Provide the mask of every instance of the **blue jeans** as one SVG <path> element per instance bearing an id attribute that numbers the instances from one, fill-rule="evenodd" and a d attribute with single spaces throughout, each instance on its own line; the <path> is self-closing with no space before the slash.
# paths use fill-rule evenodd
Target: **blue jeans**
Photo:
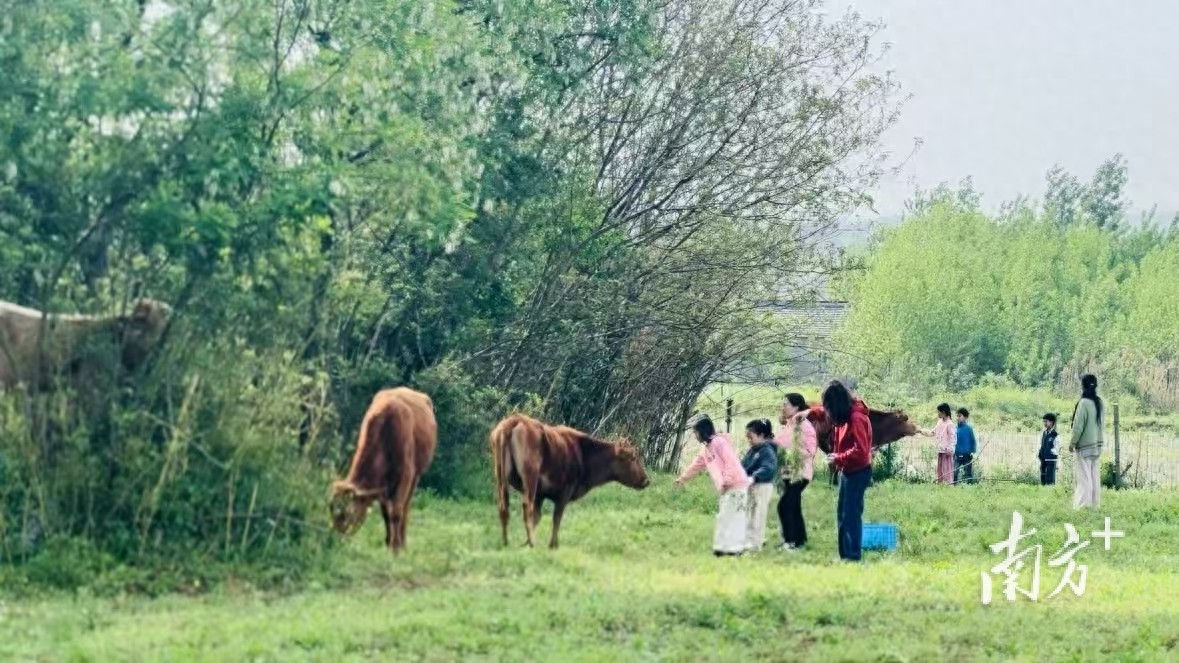
<path id="1" fill-rule="evenodd" d="M 973 454 L 965 454 L 963 455 L 955 455 L 954 470 L 954 484 L 959 483 L 959 473 L 962 471 L 965 483 L 974 484 L 973 459 Z"/>
<path id="2" fill-rule="evenodd" d="M 837 509 L 838 547 L 841 560 L 860 561 L 861 555 L 863 524 L 863 513 L 865 501 L 865 493 L 871 482 L 871 466 L 851 473 L 840 473 L 840 479 Z"/>

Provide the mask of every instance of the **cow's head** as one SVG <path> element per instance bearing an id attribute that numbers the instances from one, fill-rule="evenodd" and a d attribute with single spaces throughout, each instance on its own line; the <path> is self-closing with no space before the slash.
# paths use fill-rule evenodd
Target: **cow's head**
<path id="1" fill-rule="evenodd" d="M 122 345 L 122 362 L 127 369 L 134 369 L 141 365 L 155 346 L 159 343 L 172 312 L 171 307 L 167 304 L 153 299 L 140 299 L 135 302 L 130 313 L 118 318 Z"/>
<path id="2" fill-rule="evenodd" d="M 614 443 L 613 456 L 611 460 L 611 470 L 617 481 L 630 488 L 641 490 L 647 487 L 650 482 L 636 447 L 629 441 L 624 439 Z"/>
<path id="3" fill-rule="evenodd" d="M 333 482 L 329 507 L 333 528 L 342 535 L 351 535 L 363 524 L 373 500 L 371 496 L 361 495 L 352 483 L 346 480 Z"/>
<path id="4" fill-rule="evenodd" d="M 879 447 L 917 434 L 918 430 L 903 411 L 898 410 L 886 412 L 870 411 L 869 415 L 873 430 L 873 447 Z"/>

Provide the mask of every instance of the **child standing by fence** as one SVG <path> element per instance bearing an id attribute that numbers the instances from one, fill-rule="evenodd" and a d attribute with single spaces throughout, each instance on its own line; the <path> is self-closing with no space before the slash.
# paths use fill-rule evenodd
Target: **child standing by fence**
<path id="1" fill-rule="evenodd" d="M 931 431 L 922 431 L 927 436 L 935 439 L 937 450 L 937 483 L 952 484 L 954 480 L 954 456 L 956 444 L 956 432 L 952 417 L 951 406 L 947 403 L 942 403 L 937 406 L 938 422 Z"/>
<path id="2" fill-rule="evenodd" d="M 959 474 L 962 470 L 964 483 L 974 483 L 974 455 L 977 449 L 977 440 L 973 429 L 968 422 L 970 414 L 965 407 L 958 409 L 958 425 L 956 431 L 955 462 L 953 472 L 954 484 L 958 483 Z"/>
<path id="3" fill-rule="evenodd" d="M 742 466 L 752 482 L 749 492 L 749 516 L 747 530 L 747 550 L 760 551 L 764 548 L 767 513 L 773 493 L 774 480 L 777 473 L 778 460 L 773 441 L 772 424 L 766 419 L 759 419 L 749 422 L 746 427 L 746 437 L 751 446 L 742 460 Z"/>
<path id="4" fill-rule="evenodd" d="M 1043 421 L 1044 430 L 1042 434 L 1040 448 L 1038 456 L 1040 463 L 1040 473 L 1041 485 L 1054 485 L 1055 481 L 1058 458 L 1058 433 L 1056 429 L 1057 419 L 1056 415 L 1052 413 L 1044 414 Z"/>
<path id="5" fill-rule="evenodd" d="M 717 556 L 740 555 L 746 548 L 748 522 L 747 511 L 747 497 L 750 480 L 745 472 L 727 435 L 717 433 L 712 421 L 706 416 L 694 423 L 694 431 L 702 447 L 697 456 L 680 477 L 675 480 L 675 485 L 681 485 L 706 469 L 719 495 L 713 545 L 714 552 Z"/>

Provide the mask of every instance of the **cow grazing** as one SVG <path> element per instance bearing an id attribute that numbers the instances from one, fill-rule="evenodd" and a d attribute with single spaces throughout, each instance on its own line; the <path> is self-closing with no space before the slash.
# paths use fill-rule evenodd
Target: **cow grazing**
<path id="1" fill-rule="evenodd" d="M 411 498 L 421 477 L 427 470 L 434 456 L 437 439 L 437 429 L 432 400 L 427 395 L 407 388 L 381 390 L 375 395 L 361 425 L 358 443 L 347 478 L 333 483 L 330 509 L 334 527 L 341 534 L 351 534 L 361 526 L 373 501 L 379 501 L 386 528 L 386 544 L 396 555 L 405 547 L 407 524 Z"/>
<path id="2" fill-rule="evenodd" d="M 138 299 L 128 314 L 109 316 L 66 314 L 45 314 L 40 311 L 0 301 L 0 390 L 24 382 L 33 392 L 48 389 L 57 375 L 77 376 L 100 370 L 103 364 L 116 363 L 129 370 L 137 369 L 160 341 L 171 313 L 171 307 L 165 303 L 149 299 Z"/>
<path id="3" fill-rule="evenodd" d="M 639 491 L 651 483 L 635 448 L 630 442 L 607 443 L 570 427 L 547 425 L 526 416 L 517 414 L 504 419 L 491 431 L 490 444 L 504 546 L 508 545 L 509 486 L 523 494 L 523 511 L 527 545 L 533 547 L 544 499 L 553 502 L 554 508 L 550 548 L 557 548 L 559 527 L 566 506 L 596 487 L 614 481 Z"/>

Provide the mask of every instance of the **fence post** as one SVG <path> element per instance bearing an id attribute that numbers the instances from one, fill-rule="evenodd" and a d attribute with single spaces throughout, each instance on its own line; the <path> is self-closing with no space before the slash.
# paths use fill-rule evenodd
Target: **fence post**
<path id="1" fill-rule="evenodd" d="M 731 433 L 731 429 L 733 410 L 733 399 L 729 398 L 726 402 L 726 433 Z"/>
<path id="2" fill-rule="evenodd" d="M 1115 403 L 1113 406 L 1113 421 L 1114 453 L 1115 455 L 1113 472 L 1115 489 L 1120 489 L 1122 485 L 1122 479 L 1121 475 L 1122 467 L 1120 461 L 1120 428 L 1119 405 Z"/>

